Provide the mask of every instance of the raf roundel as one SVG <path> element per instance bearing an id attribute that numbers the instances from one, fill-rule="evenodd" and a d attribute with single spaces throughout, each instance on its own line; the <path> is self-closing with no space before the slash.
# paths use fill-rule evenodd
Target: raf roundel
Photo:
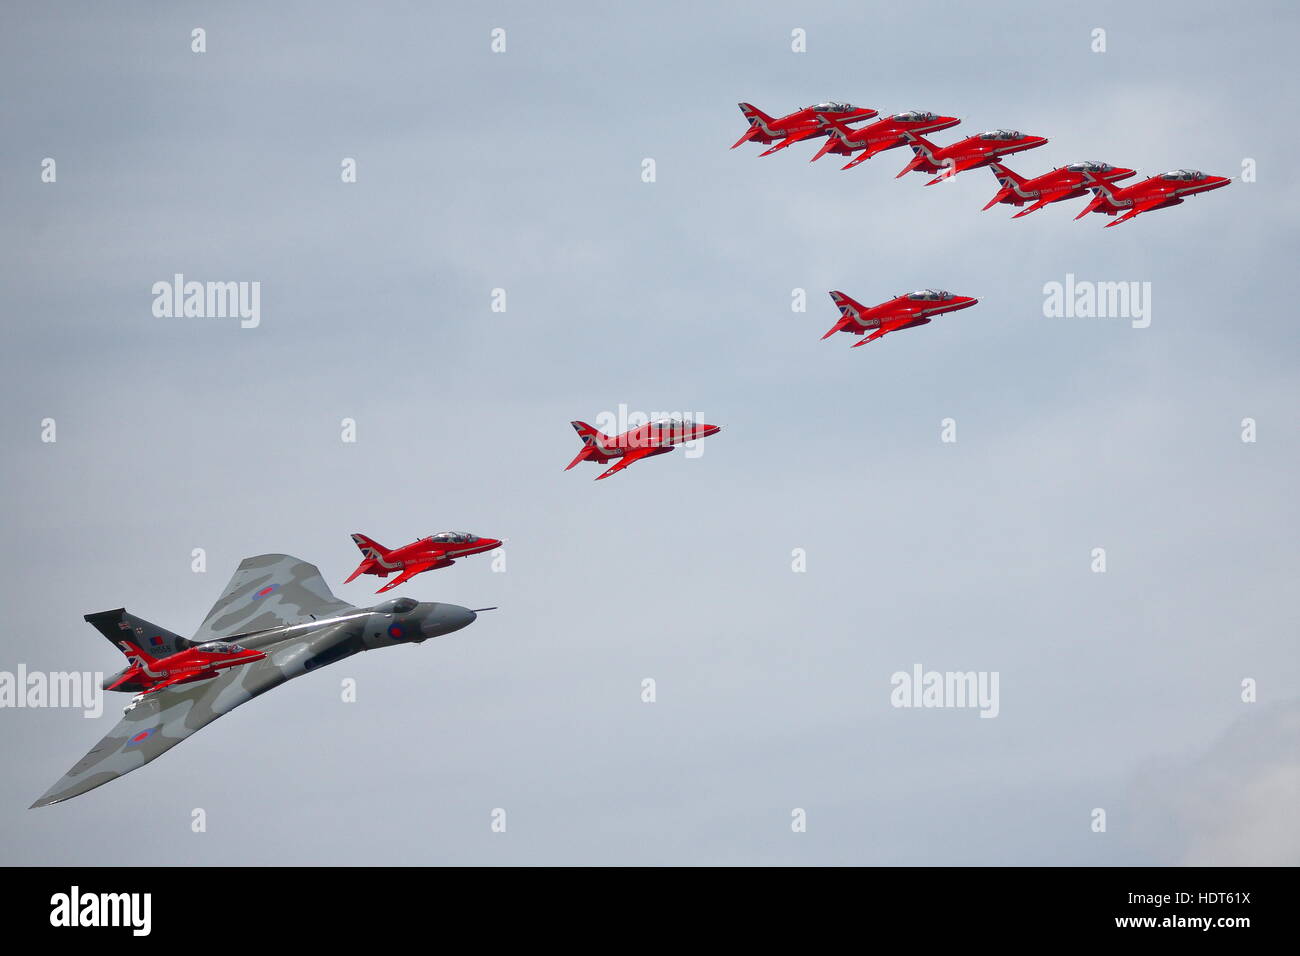
<path id="1" fill-rule="evenodd" d="M 127 747 L 135 746 L 143 742 L 153 735 L 157 730 L 157 728 L 150 728 L 139 732 L 132 736 L 126 744 Z"/>
<path id="2" fill-rule="evenodd" d="M 403 630 L 400 624 L 395 623 L 390 625 L 387 631 L 388 635 L 395 640 L 403 640 Z"/>
<path id="3" fill-rule="evenodd" d="M 266 597 L 278 589 L 279 585 L 277 584 L 271 584 L 258 591 L 252 596 L 252 600 L 256 601 Z"/>

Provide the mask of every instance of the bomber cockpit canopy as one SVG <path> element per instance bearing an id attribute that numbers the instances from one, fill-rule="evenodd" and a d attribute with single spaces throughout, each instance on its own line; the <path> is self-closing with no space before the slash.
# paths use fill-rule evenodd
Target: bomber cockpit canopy
<path id="1" fill-rule="evenodd" d="M 1204 178 L 1204 174 L 1200 170 L 1184 169 L 1179 169 L 1162 174 L 1161 178 L 1166 180 L 1177 181 L 1192 181 Z"/>
<path id="2" fill-rule="evenodd" d="M 232 642 L 220 641 L 210 641 L 198 645 L 197 650 L 207 653 L 227 655 L 239 653 L 245 650 L 242 646 Z"/>
<path id="3" fill-rule="evenodd" d="M 1068 171 L 1087 172 L 1108 172 L 1115 168 L 1107 163 L 1096 161 L 1085 161 L 1083 162 L 1070 164 L 1065 167 Z"/>
<path id="4" fill-rule="evenodd" d="M 892 119 L 905 122 L 918 122 L 931 121 L 936 119 L 936 114 L 926 111 L 905 111 L 893 115 Z"/>
<path id="5" fill-rule="evenodd" d="M 1017 130 L 998 129 L 979 133 L 979 138 L 986 140 L 996 140 L 1005 141 L 1018 139 L 1022 137 L 1021 132 Z"/>
<path id="6" fill-rule="evenodd" d="M 413 610 L 417 607 L 419 602 L 409 597 L 400 597 L 386 601 L 374 606 L 373 610 L 380 613 L 399 614 L 404 614 Z"/>
<path id="7" fill-rule="evenodd" d="M 473 543 L 479 541 L 478 537 L 467 532 L 442 532 L 430 536 L 429 540 L 438 543 Z"/>
<path id="8" fill-rule="evenodd" d="M 809 108 L 819 112 L 834 113 L 841 113 L 855 111 L 856 107 L 849 103 L 833 101 L 827 101 L 813 105 Z"/>
<path id="9" fill-rule="evenodd" d="M 944 290 L 926 289 L 924 290 L 918 290 L 908 294 L 908 298 L 915 301 L 941 301 L 953 298 L 952 294 Z"/>

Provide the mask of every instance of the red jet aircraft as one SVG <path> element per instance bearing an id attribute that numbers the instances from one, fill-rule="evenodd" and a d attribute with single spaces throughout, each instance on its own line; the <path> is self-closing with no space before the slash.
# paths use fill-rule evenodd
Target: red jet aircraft
<path id="1" fill-rule="evenodd" d="M 867 307 L 838 290 L 829 293 L 841 313 L 842 319 L 822 336 L 823 340 L 840 331 L 861 335 L 872 329 L 871 334 L 852 346 L 856 348 L 882 337 L 888 333 L 929 323 L 934 316 L 971 307 L 978 302 L 977 298 L 955 295 L 943 290 L 926 289 L 899 296 L 879 305 Z"/>
<path id="2" fill-rule="evenodd" d="M 906 145 L 910 134 L 922 134 L 933 133 L 960 124 L 960 119 L 922 111 L 909 111 L 891 115 L 876 122 L 854 129 L 828 117 L 823 122 L 829 135 L 827 141 L 811 161 L 815 161 L 828 153 L 846 155 L 861 152 L 841 169 L 849 169 L 886 150 Z"/>
<path id="3" fill-rule="evenodd" d="M 707 437 L 720 431 L 720 426 L 667 419 L 650 422 L 613 437 L 606 435 L 580 420 L 571 423 L 584 444 L 583 448 L 564 470 L 570 470 L 582 461 L 589 460 L 603 464 L 613 459 L 618 461 L 594 480 L 599 480 L 609 477 L 641 459 L 670 452 L 678 444 Z"/>
<path id="4" fill-rule="evenodd" d="M 1023 134 L 1017 130 L 998 129 L 977 134 L 944 147 L 939 147 L 918 135 L 909 136 L 915 156 L 895 177 L 900 178 L 909 172 L 916 171 L 938 175 L 925 185 L 933 185 L 963 171 L 988 165 L 1003 156 L 1038 147 L 1049 141 L 1043 137 Z"/>
<path id="5" fill-rule="evenodd" d="M 747 103 L 737 104 L 751 125 L 746 133 L 733 145 L 733 149 L 750 140 L 764 144 L 777 143 L 759 155 L 766 156 L 811 136 L 823 136 L 828 134 L 830 127 L 821 118 L 833 118 L 836 123 L 850 123 L 872 118 L 879 114 L 877 110 L 866 108 L 859 108 L 847 103 L 824 102 L 798 110 L 781 118 L 773 118 Z"/>
<path id="6" fill-rule="evenodd" d="M 999 203 L 1021 206 L 1030 203 L 1029 207 L 1017 213 L 1012 218 L 1023 217 L 1052 203 L 1085 195 L 1091 186 L 1101 181 L 1113 183 L 1136 175 L 1133 169 L 1119 168 L 1098 161 L 1085 161 L 1060 167 L 1040 176 L 1027 179 L 1018 175 L 1002 164 L 993 162 L 989 166 L 1002 188 L 982 209 L 987 210 Z"/>
<path id="7" fill-rule="evenodd" d="M 374 593 L 382 593 L 398 586 L 414 576 L 429 570 L 448 567 L 455 563 L 455 559 L 498 549 L 502 544 L 501 539 L 481 538 L 466 532 L 441 532 L 395 549 L 387 549 L 363 534 L 351 534 L 352 539 L 366 558 L 344 583 L 349 583 L 363 573 L 386 577 L 393 571 L 399 571 L 398 576 Z"/>
<path id="8" fill-rule="evenodd" d="M 1116 188 L 1109 183 L 1101 182 L 1092 187 L 1095 197 L 1075 219 L 1080 219 L 1092 211 L 1119 217 L 1106 224 L 1107 228 L 1117 225 L 1145 212 L 1183 203 L 1185 197 L 1223 187 L 1232 182 L 1231 178 L 1205 174 L 1199 170 L 1179 169 L 1146 179 L 1139 183 L 1123 188 Z"/>
<path id="9" fill-rule="evenodd" d="M 174 685 L 216 677 L 221 670 L 263 659 L 266 655 L 260 651 L 243 648 L 235 643 L 217 640 L 191 646 L 162 658 L 153 658 L 131 640 L 122 640 L 117 643 L 131 664 L 113 678 L 104 682 L 104 690 L 141 691 L 135 700 Z"/>

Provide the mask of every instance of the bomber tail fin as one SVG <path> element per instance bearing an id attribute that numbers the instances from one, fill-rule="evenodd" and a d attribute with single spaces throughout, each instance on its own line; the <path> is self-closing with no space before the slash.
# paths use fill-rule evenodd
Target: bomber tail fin
<path id="1" fill-rule="evenodd" d="M 93 626 L 130 660 L 137 654 L 149 661 L 174 654 L 194 646 L 194 642 L 120 609 L 84 615 L 84 619 Z"/>

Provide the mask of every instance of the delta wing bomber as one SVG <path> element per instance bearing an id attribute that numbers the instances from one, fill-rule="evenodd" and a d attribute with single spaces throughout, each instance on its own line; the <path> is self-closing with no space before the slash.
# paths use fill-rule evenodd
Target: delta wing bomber
<path id="1" fill-rule="evenodd" d="M 287 681 L 363 651 L 421 642 L 460 630 L 476 620 L 477 611 L 451 604 L 396 598 L 362 609 L 335 598 L 314 565 L 287 554 L 266 554 L 244 559 L 192 639 L 184 638 L 120 609 L 85 615 L 85 619 L 126 655 L 129 665 L 103 682 L 105 690 L 136 691 L 120 722 L 32 806 L 43 807 L 85 793 L 149 763 L 226 713 Z"/>

